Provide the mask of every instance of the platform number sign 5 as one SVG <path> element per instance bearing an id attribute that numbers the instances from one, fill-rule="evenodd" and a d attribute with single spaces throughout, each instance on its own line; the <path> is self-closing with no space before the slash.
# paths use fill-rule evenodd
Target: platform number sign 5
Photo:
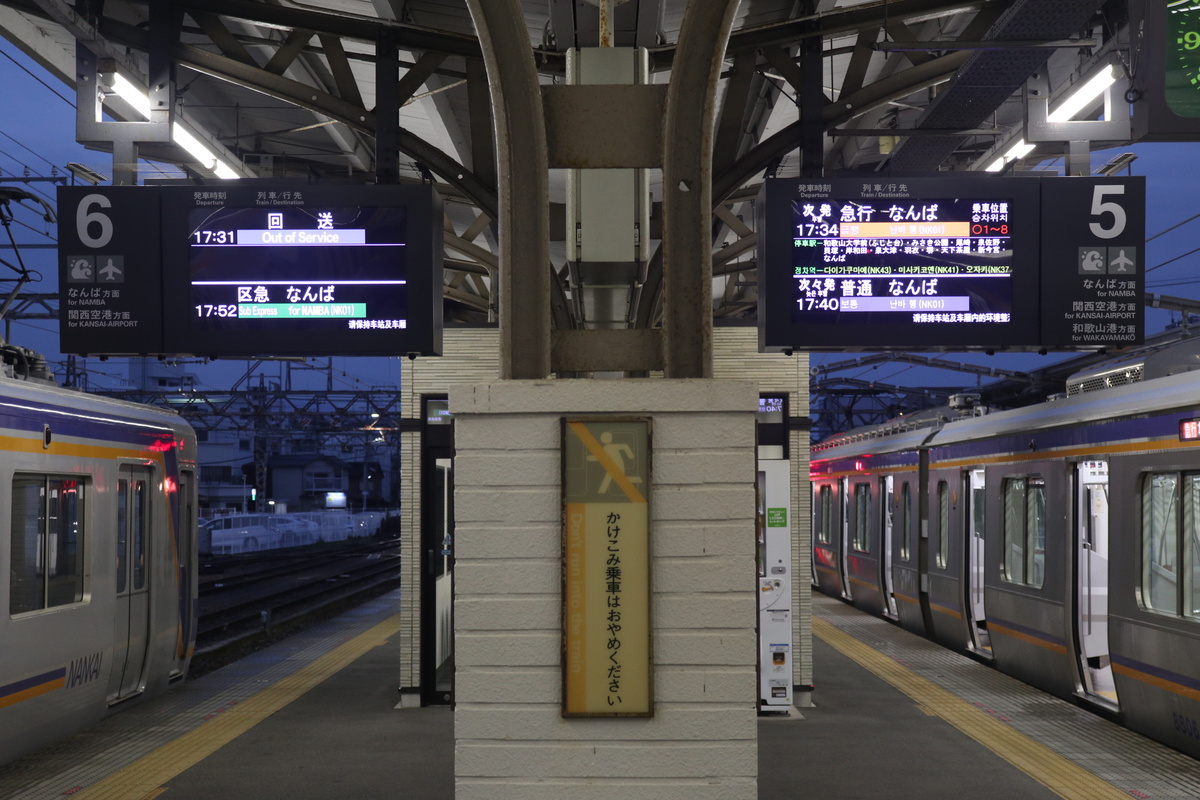
<path id="1" fill-rule="evenodd" d="M 1090 222 L 1089 227 L 1092 234 L 1100 239 L 1113 239 L 1121 236 L 1126 230 L 1128 220 L 1124 204 L 1109 197 L 1124 197 L 1126 187 L 1122 184 L 1097 184 L 1092 187 L 1091 215 L 1095 221 Z"/>
<path id="2" fill-rule="evenodd" d="M 1075 177 L 1046 179 L 1042 185 L 1041 235 L 1042 239 L 1041 281 L 1042 340 L 1047 349 L 1093 349 L 1139 345 L 1144 334 L 1145 178 L 1133 177 Z"/>
<path id="3" fill-rule="evenodd" d="M 78 203 L 75 216 L 76 232 L 80 243 L 91 249 L 100 249 L 107 246 L 113 238 L 113 222 L 111 216 L 104 211 L 112 208 L 112 200 L 103 194 L 93 193 L 85 196 Z"/>

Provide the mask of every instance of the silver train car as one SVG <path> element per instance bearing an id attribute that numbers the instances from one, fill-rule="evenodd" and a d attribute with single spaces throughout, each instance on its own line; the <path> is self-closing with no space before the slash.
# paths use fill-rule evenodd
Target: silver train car
<path id="1" fill-rule="evenodd" d="M 57 388 L 49 381 L 13 377 L 12 366 L 0 366 L 0 764 L 83 728 L 122 707 L 161 692 L 185 677 L 194 647 L 197 609 L 196 544 L 196 442 L 193 430 L 174 413 Z"/>
<path id="2" fill-rule="evenodd" d="M 1067 397 L 1016 410 L 985 414 L 978 408 L 947 408 L 836 436 L 812 448 L 814 584 L 821 590 L 954 649 L 972 652 L 1002 671 L 1053 694 L 1094 705 L 1118 717 L 1128 727 L 1200 758 L 1200 372 L 1175 372 L 1200 366 L 1199 347 L 1185 344 L 1182 356 L 1163 353 L 1098 370 L 1070 383 Z M 1157 365 L 1174 365 L 1161 377 L 1142 380 Z"/>

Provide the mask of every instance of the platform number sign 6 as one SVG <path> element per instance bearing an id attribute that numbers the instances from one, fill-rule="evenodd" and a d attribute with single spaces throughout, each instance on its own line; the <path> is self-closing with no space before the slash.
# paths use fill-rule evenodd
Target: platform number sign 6
<path id="1" fill-rule="evenodd" d="M 93 249 L 99 249 L 108 245 L 113 236 L 113 223 L 111 217 L 100 209 L 112 209 L 112 202 L 107 196 L 100 194 L 88 194 L 81 199 L 77 207 L 75 218 L 78 239 L 84 245 Z M 92 230 L 96 230 L 96 235 L 92 235 Z"/>
<path id="2" fill-rule="evenodd" d="M 1089 224 L 1090 232 L 1099 239 L 1112 239 L 1118 237 L 1125 231 L 1127 224 L 1127 216 L 1125 208 L 1118 200 L 1106 200 L 1106 196 L 1125 195 L 1125 186 L 1120 184 L 1096 184 L 1093 188 L 1091 211 L 1091 217 L 1099 219 Z M 1106 226 L 1104 222 L 1112 222 Z"/>

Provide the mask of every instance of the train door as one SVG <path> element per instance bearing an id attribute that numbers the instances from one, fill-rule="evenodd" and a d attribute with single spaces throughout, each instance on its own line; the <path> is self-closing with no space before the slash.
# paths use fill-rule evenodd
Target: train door
<path id="1" fill-rule="evenodd" d="M 1108 491 L 1108 464 L 1103 461 L 1085 461 L 1076 465 L 1076 615 L 1077 646 L 1085 694 L 1115 704 L 1117 700 L 1110 660 L 1108 637 L 1108 562 L 1109 540 Z"/>
<path id="2" fill-rule="evenodd" d="M 849 565 L 851 537 L 851 523 L 850 486 L 847 478 L 840 478 L 840 504 L 841 510 L 839 540 L 839 566 L 841 593 L 844 599 L 852 601 L 852 594 L 849 579 L 850 572 Z"/>
<path id="3" fill-rule="evenodd" d="M 808 556 L 810 561 L 810 581 L 813 588 L 819 588 L 816 553 L 818 545 L 823 542 L 822 529 L 828 512 L 821 507 L 821 499 L 824 495 L 815 482 L 810 482 L 810 507 L 812 522 L 810 529 L 812 533 Z"/>
<path id="4" fill-rule="evenodd" d="M 975 469 L 964 473 L 964 492 L 966 499 L 964 506 L 964 529 L 966 533 L 966 558 L 968 624 L 973 650 L 989 656 L 992 652 L 986 621 L 984 588 L 986 511 L 985 506 L 985 470 Z"/>
<path id="5" fill-rule="evenodd" d="M 121 465 L 117 484 L 116 535 L 116 593 L 114 618 L 115 630 L 113 657 L 108 690 L 108 703 L 115 703 L 139 693 L 144 686 L 142 677 L 149 643 L 150 583 L 148 578 L 149 548 L 151 528 L 150 510 L 151 473 L 149 469 L 141 466 Z"/>
<path id="6" fill-rule="evenodd" d="M 180 472 L 178 489 L 177 578 L 177 590 L 179 594 L 179 633 L 176 657 L 180 663 L 172 672 L 172 678 L 182 677 L 182 666 L 186 659 L 195 632 L 196 606 L 195 554 L 197 550 L 197 517 L 195 472 L 185 470 Z"/>
<path id="7" fill-rule="evenodd" d="M 893 476 L 880 477 L 880 517 L 882 546 L 880 569 L 881 590 L 884 597 L 884 607 L 886 615 L 894 619 L 897 617 L 896 600 L 893 593 L 893 582 L 892 565 L 893 561 L 894 481 Z"/>

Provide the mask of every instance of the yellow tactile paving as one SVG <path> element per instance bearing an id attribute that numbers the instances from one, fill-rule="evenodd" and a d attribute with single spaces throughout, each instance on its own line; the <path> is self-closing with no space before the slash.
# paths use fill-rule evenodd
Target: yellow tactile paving
<path id="1" fill-rule="evenodd" d="M 340 645 L 325 655 L 204 723 L 198 727 L 108 777 L 73 795 L 74 800 L 150 800 L 163 792 L 163 785 L 345 667 L 352 663 L 370 649 L 382 645 L 401 628 L 401 615 L 397 614 Z"/>
<path id="2" fill-rule="evenodd" d="M 942 718 L 1067 800 L 1128 800 L 1130 795 L 1000 721 L 874 649 L 822 619 L 813 618 L 813 631 L 821 639 L 913 699 L 925 712 Z"/>

